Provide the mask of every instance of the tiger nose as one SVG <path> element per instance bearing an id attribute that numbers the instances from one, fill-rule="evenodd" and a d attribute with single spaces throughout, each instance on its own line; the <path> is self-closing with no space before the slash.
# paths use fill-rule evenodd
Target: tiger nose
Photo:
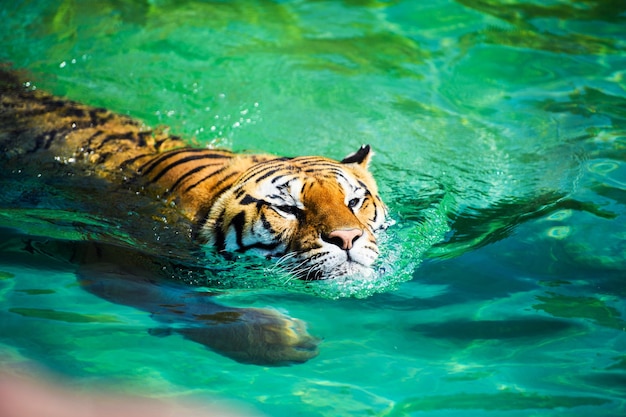
<path id="1" fill-rule="evenodd" d="M 353 247 L 353 243 L 363 234 L 362 230 L 358 229 L 350 229 L 346 230 L 340 229 L 338 230 L 334 230 L 328 234 L 324 240 L 330 243 L 334 244 L 344 250 L 349 250 Z"/>

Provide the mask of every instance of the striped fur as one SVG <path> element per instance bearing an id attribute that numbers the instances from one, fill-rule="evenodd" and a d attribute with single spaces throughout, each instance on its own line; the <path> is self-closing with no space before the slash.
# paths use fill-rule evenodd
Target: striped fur
<path id="1" fill-rule="evenodd" d="M 386 209 L 379 196 L 375 182 L 367 168 L 371 155 L 369 146 L 364 146 L 340 162 L 317 156 L 287 158 L 261 154 L 237 154 L 224 150 L 191 148 L 179 138 L 164 131 L 150 130 L 130 118 L 56 97 L 40 91 L 26 88 L 13 73 L 0 72 L 0 150 L 7 161 L 25 161 L 41 166 L 50 176 L 60 164 L 87 175 L 95 175 L 113 182 L 129 181 L 145 189 L 152 190 L 173 204 L 198 227 L 199 237 L 221 251 L 253 253 L 270 258 L 279 258 L 278 264 L 297 277 L 305 279 L 324 279 L 372 273 L 370 267 L 379 254 L 374 233 L 385 226 Z"/>

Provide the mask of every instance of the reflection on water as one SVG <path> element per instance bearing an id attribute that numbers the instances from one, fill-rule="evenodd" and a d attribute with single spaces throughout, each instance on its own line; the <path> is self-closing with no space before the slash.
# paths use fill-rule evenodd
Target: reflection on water
<path id="1" fill-rule="evenodd" d="M 547 293 L 547 296 L 538 296 L 536 299 L 542 303 L 534 305 L 533 308 L 544 311 L 555 317 L 572 318 L 570 317 L 583 318 L 593 320 L 596 324 L 622 330 L 626 328 L 626 321 L 621 319 L 621 312 L 615 308 L 608 305 L 600 299 L 589 297 L 572 297 L 554 293 Z"/>
<path id="2" fill-rule="evenodd" d="M 618 25 L 626 21 L 623 15 L 626 7 L 622 1 L 618 0 L 609 1 L 595 0 L 582 1 L 577 4 L 555 4 L 547 5 L 518 2 L 503 4 L 499 1 L 479 0 L 456 0 L 461 4 L 497 18 L 511 26 L 507 28 L 491 27 L 464 36 L 461 41 L 468 49 L 479 43 L 488 43 L 541 50 L 557 53 L 578 54 L 606 54 L 624 52 L 623 42 L 605 38 L 601 36 L 579 33 L 575 22 L 567 33 L 553 23 L 564 22 L 596 21 L 602 21 Z"/>
<path id="3" fill-rule="evenodd" d="M 576 328 L 576 326 L 567 322 L 548 319 L 536 319 L 481 320 L 473 321 L 462 320 L 454 321 L 447 321 L 443 323 L 435 324 L 425 324 L 416 326 L 415 330 L 423 333 L 429 337 L 434 337 L 453 338 L 461 340 L 492 339 L 497 340 L 515 338 L 537 338 L 541 337 L 546 338 L 557 336 L 559 332 L 564 332 L 569 329 Z"/>
<path id="4" fill-rule="evenodd" d="M 271 281 L 267 265 L 241 259 L 234 263 L 215 258 L 205 270 L 184 226 L 174 228 L 170 212 L 146 230 L 134 219 L 159 211 L 159 201 L 119 199 L 120 205 L 98 214 L 91 183 L 74 190 L 63 181 L 41 179 L 26 181 L 21 175 L 2 172 L 0 221 L 6 241 L 0 243 L 0 281 L 2 342 L 13 362 L 35 359 L 65 374 L 85 379 L 113 376 L 164 395 L 218 394 L 253 404 L 270 415 L 355 415 L 482 414 L 486 411 L 502 415 L 621 415 L 624 409 L 626 292 L 623 279 L 626 268 L 626 123 L 624 2 L 591 0 L 554 2 L 469 0 L 424 2 L 367 0 L 275 2 L 269 1 L 158 1 L 52 2 L 34 0 L 3 10 L 0 59 L 31 70 L 34 86 L 143 119 L 150 125 L 166 124 L 198 143 L 284 154 L 321 154 L 338 159 L 362 143 L 370 143 L 376 153 L 371 165 L 396 224 L 382 240 L 381 280 L 359 288 L 328 288 Z M 220 302 L 284 309 L 308 322 L 315 334 L 324 337 L 319 357 L 306 365 L 281 370 L 244 367 L 214 356 L 173 336 L 159 338 L 148 334 L 156 324 L 148 315 L 81 293 L 62 253 L 50 254 L 57 243 L 95 240 L 145 253 L 172 267 L 166 273 L 194 284 L 221 284 Z"/>
<path id="5" fill-rule="evenodd" d="M 591 397 L 552 396 L 548 398 L 538 393 L 526 392 L 510 392 L 504 391 L 494 395 L 474 394 L 463 393 L 449 396 L 433 396 L 425 398 L 416 398 L 410 399 L 398 405 L 397 410 L 395 408 L 390 415 L 397 416 L 406 416 L 416 412 L 434 411 L 443 409 L 452 410 L 459 410 L 504 411 L 536 409 L 566 409 L 584 406 L 599 406 L 607 403 L 607 400 Z"/>
<path id="6" fill-rule="evenodd" d="M 626 99 L 622 96 L 608 93 L 592 87 L 585 87 L 581 90 L 576 90 L 570 93 L 567 101 L 557 101 L 553 99 L 546 99 L 545 101 L 537 103 L 538 107 L 548 112 L 559 113 L 569 113 L 587 118 L 602 116 L 608 118 L 609 123 L 608 127 L 612 130 L 617 129 L 622 132 L 626 127 Z"/>

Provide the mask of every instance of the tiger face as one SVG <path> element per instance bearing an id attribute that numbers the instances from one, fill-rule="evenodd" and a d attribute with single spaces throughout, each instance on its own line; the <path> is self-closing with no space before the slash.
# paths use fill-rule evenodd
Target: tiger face
<path id="1" fill-rule="evenodd" d="M 365 277 L 373 273 L 371 267 L 379 253 L 374 233 L 386 227 L 386 208 L 379 196 L 375 182 L 367 168 L 371 155 L 370 146 L 364 146 L 340 162 L 320 157 L 277 158 L 258 163 L 250 168 L 215 202 L 202 229 L 203 236 L 220 251 L 252 253 L 269 258 L 280 258 L 278 263 L 291 274 L 305 280 L 333 279 L 351 276 Z"/>

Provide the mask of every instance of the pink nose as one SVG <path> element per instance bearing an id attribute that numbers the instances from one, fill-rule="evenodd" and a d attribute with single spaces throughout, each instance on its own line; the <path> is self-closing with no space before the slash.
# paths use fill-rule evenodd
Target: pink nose
<path id="1" fill-rule="evenodd" d="M 358 229 L 340 230 L 334 230 L 328 234 L 326 238 L 323 239 L 328 242 L 334 244 L 344 250 L 349 250 L 353 247 L 353 243 L 363 234 L 362 230 Z"/>

